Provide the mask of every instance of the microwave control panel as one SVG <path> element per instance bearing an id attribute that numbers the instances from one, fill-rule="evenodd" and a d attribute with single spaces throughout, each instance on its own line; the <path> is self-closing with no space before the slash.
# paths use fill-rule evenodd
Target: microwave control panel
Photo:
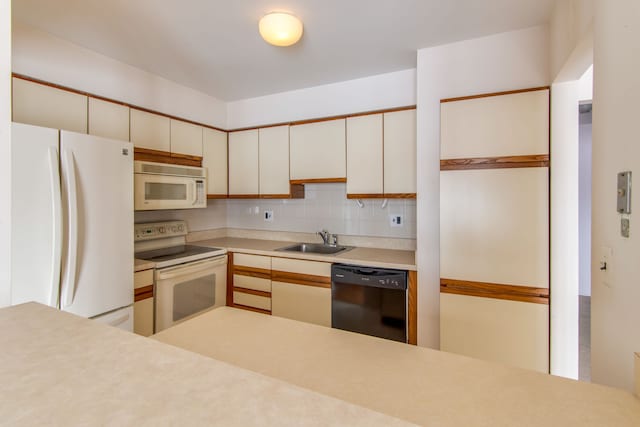
<path id="1" fill-rule="evenodd" d="M 183 236 L 187 234 L 187 229 L 186 222 L 182 221 L 168 221 L 164 222 L 144 223 L 134 224 L 134 238 L 136 242 L 140 241 L 179 236 Z"/>

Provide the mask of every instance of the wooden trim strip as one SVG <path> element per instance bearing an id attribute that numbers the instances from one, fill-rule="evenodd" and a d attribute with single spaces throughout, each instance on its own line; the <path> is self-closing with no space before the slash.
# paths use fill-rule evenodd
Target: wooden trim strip
<path id="1" fill-rule="evenodd" d="M 207 194 L 207 199 L 227 199 L 228 197 L 228 195 L 224 194 Z"/>
<path id="2" fill-rule="evenodd" d="M 449 98 L 441 99 L 440 102 L 443 103 L 454 102 L 459 101 L 490 97 L 506 95 L 522 93 L 537 91 L 546 90 L 550 90 L 550 86 L 542 86 L 540 87 L 527 88 L 523 89 L 506 91 L 481 94 L 468 96 Z"/>
<path id="3" fill-rule="evenodd" d="M 262 291 L 244 288 L 234 286 L 233 289 L 234 292 L 238 292 L 262 297 L 271 298 L 271 292 Z"/>
<path id="4" fill-rule="evenodd" d="M 538 288 L 525 286 L 509 285 L 492 283 L 478 282 L 440 278 L 440 292 L 445 293 L 472 296 L 533 303 L 549 305 L 549 289 L 545 288 Z"/>
<path id="5" fill-rule="evenodd" d="M 233 274 L 251 277 L 266 279 L 271 279 L 271 270 L 257 268 L 239 265 L 234 265 Z"/>
<path id="6" fill-rule="evenodd" d="M 233 305 L 232 303 L 232 307 L 249 311 L 257 312 L 262 314 L 271 315 L 271 311 L 269 310 L 265 310 L 257 308 L 234 303 Z"/>
<path id="7" fill-rule="evenodd" d="M 230 199 L 259 199 L 261 195 L 257 194 L 229 194 L 228 197 Z"/>
<path id="8" fill-rule="evenodd" d="M 234 306 L 233 297 L 233 278 L 234 262 L 233 264 L 234 252 L 228 252 L 227 254 L 228 258 L 227 263 L 226 300 L 226 306 Z"/>
<path id="9" fill-rule="evenodd" d="M 408 309 L 407 330 L 408 344 L 417 345 L 417 302 L 418 304 L 417 295 L 417 271 L 408 271 Z"/>
<path id="10" fill-rule="evenodd" d="M 408 110 L 412 110 L 416 109 L 416 105 L 407 105 L 409 106 L 404 106 L 385 109 L 375 110 L 342 115 L 330 116 L 295 121 L 283 122 L 271 124 L 256 126 L 231 129 L 227 132 L 234 132 L 281 126 L 293 126 L 313 123 L 336 120 L 346 119 L 352 117 L 389 113 Z"/>
<path id="11" fill-rule="evenodd" d="M 550 167 L 549 154 L 540 154 L 538 155 L 504 156 L 494 157 L 470 158 L 448 159 L 440 160 L 440 171 L 461 170 L 495 169 L 510 168 Z"/>
<path id="12" fill-rule="evenodd" d="M 134 147 L 134 160 L 139 161 L 145 161 L 178 165 L 187 166 L 202 167 L 202 157 L 187 155 L 143 148 L 139 147 Z"/>
<path id="13" fill-rule="evenodd" d="M 137 302 L 145 299 L 152 298 L 154 295 L 154 285 L 149 285 L 144 287 L 136 288 L 134 290 L 134 302 Z"/>
<path id="14" fill-rule="evenodd" d="M 342 177 L 338 178 L 329 178 L 307 179 L 302 179 L 292 180 L 289 182 L 293 185 L 305 184 L 328 183 L 345 183 L 347 182 L 346 177 Z"/>
<path id="15" fill-rule="evenodd" d="M 274 281 L 310 286 L 325 288 L 331 288 L 331 277 L 319 276 L 272 270 L 271 280 Z"/>
<path id="16" fill-rule="evenodd" d="M 92 98 L 117 104 L 138 110 L 154 114 L 176 120 L 207 128 L 224 132 L 227 132 L 227 130 L 210 125 L 205 124 L 187 119 L 167 114 L 135 105 L 94 94 L 49 82 L 17 73 L 12 73 L 12 77 L 40 84 L 54 88 L 86 96 Z"/>
<path id="17" fill-rule="evenodd" d="M 408 199 L 416 199 L 416 193 L 389 193 L 377 194 L 347 194 L 347 199 Z"/>

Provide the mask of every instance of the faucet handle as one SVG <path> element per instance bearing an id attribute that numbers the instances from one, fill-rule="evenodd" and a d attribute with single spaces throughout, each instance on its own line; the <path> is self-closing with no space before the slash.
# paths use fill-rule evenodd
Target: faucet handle
<path id="1" fill-rule="evenodd" d="M 338 235 L 336 234 L 330 234 L 329 237 L 329 244 L 333 246 L 337 246 L 338 244 Z"/>

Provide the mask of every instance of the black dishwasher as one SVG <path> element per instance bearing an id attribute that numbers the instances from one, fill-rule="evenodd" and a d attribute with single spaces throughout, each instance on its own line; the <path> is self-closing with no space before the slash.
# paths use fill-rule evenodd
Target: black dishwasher
<path id="1" fill-rule="evenodd" d="M 407 342 L 406 326 L 407 288 L 407 271 L 373 268 L 342 264 L 332 264 L 332 327 L 345 330 L 402 342 Z"/>

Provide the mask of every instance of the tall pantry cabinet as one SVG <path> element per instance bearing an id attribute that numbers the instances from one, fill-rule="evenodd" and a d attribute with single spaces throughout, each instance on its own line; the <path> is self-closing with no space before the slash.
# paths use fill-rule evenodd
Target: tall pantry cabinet
<path id="1" fill-rule="evenodd" d="M 441 349 L 447 351 L 544 372 L 549 372 L 549 89 L 536 89 L 447 100 L 441 102 L 441 172 L 440 176 L 441 282 Z"/>

